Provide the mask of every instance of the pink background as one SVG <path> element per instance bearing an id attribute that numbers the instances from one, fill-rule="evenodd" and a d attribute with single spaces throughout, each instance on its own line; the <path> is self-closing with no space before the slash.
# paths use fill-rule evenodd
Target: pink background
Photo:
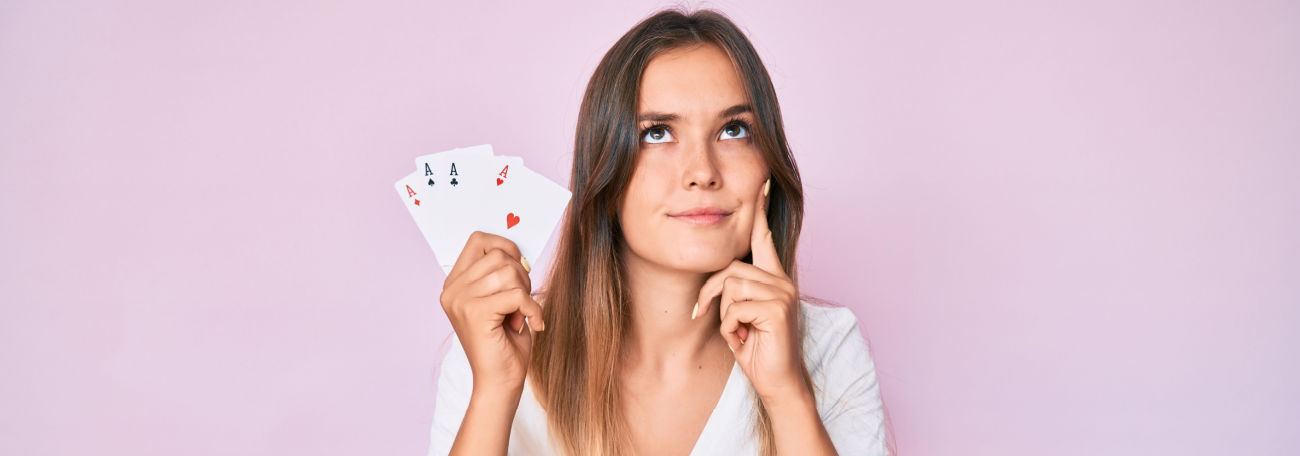
<path id="1" fill-rule="evenodd" d="M 127 2 L 19 1 L 0 4 L 0 296 L 0 455 L 423 454 L 427 449 L 435 370 L 449 326 L 436 300 L 444 277 L 391 186 L 420 154 L 484 142 L 567 185 L 575 118 L 585 80 L 613 41 L 662 3 L 536 5 L 399 2 Z M 711 2 L 747 29 L 775 81 L 809 200 L 800 258 L 803 291 L 853 307 L 870 341 L 901 454 L 1298 454 L 1300 288 L 1300 7 L 1294 2 L 999 2 L 827 4 Z"/>

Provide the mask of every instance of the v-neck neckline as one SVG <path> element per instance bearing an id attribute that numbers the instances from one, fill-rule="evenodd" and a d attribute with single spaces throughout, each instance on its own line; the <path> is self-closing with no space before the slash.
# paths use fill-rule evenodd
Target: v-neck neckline
<path id="1" fill-rule="evenodd" d="M 744 398 L 748 390 L 745 384 L 748 380 L 738 362 L 733 361 L 733 365 L 724 388 L 691 450 L 690 456 L 714 454 L 719 454 L 718 447 L 729 430 L 736 425 L 736 420 L 741 417 L 723 416 L 737 410 L 739 401 Z M 527 407 L 540 421 L 540 427 L 536 432 L 545 432 L 545 410 L 536 399 L 530 385 L 525 381 L 525 391 L 532 399 Z"/>
<path id="2" fill-rule="evenodd" d="M 734 406 L 738 392 L 743 390 L 744 374 L 737 361 L 733 361 L 733 365 L 723 390 L 705 425 L 693 446 L 690 455 L 705 454 L 714 454 L 713 448 L 717 443 L 717 438 L 713 435 L 723 431 L 718 428 L 728 424 L 720 416 L 722 410 L 730 411 Z"/>

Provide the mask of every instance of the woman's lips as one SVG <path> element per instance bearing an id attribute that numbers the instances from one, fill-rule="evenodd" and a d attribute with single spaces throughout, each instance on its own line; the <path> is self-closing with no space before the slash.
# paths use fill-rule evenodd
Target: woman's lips
<path id="1" fill-rule="evenodd" d="M 672 218 L 688 223 L 696 225 L 715 225 L 730 214 L 700 214 L 698 215 L 686 215 L 672 216 Z"/>
<path id="2" fill-rule="evenodd" d="M 718 223 L 733 212 L 714 206 L 699 206 L 690 209 L 668 214 L 669 216 L 681 221 L 695 225 L 714 225 Z"/>

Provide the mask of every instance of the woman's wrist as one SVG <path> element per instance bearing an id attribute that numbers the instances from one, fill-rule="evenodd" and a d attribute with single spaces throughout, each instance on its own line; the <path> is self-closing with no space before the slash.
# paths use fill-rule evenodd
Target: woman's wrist
<path id="1" fill-rule="evenodd" d="M 467 410 L 450 452 L 454 455 L 506 455 L 514 418 L 520 399 L 522 388 L 517 393 L 509 389 L 497 389 L 476 386 L 471 394 Z"/>
<path id="2" fill-rule="evenodd" d="M 764 398 L 764 406 L 768 411 L 772 424 L 778 454 L 836 455 L 837 453 L 822 422 L 813 395 L 807 390 L 801 388 L 802 392 L 796 390 L 791 393 Z"/>
<path id="3" fill-rule="evenodd" d="M 523 385 L 482 385 L 474 384 L 471 394 L 471 403 L 477 402 L 482 406 L 493 408 L 509 408 L 512 410 L 517 407 L 522 395 Z"/>
<path id="4" fill-rule="evenodd" d="M 760 398 L 763 402 L 764 406 L 770 411 L 801 411 L 816 408 L 815 401 L 811 393 L 805 388 L 793 388 L 790 390 L 767 395 L 761 395 Z"/>

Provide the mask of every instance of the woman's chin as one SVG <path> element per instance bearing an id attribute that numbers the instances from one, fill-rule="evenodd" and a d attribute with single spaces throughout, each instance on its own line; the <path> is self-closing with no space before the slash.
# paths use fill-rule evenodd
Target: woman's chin
<path id="1" fill-rule="evenodd" d="M 699 273 L 711 273 L 724 269 L 734 261 L 737 257 L 728 252 L 711 250 L 706 252 L 696 252 L 684 251 L 682 256 L 673 259 L 671 266 L 674 269 Z"/>

